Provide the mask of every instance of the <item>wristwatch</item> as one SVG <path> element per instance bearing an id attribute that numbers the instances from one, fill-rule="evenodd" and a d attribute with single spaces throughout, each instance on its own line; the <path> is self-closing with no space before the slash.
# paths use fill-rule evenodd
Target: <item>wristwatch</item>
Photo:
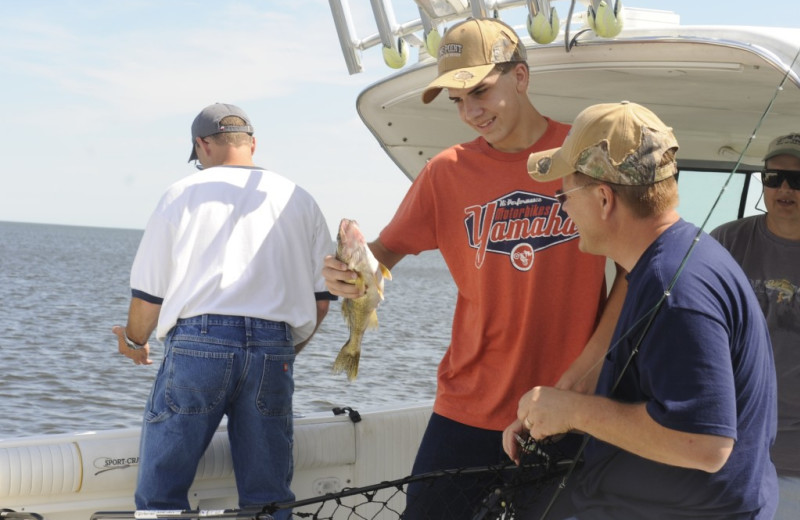
<path id="1" fill-rule="evenodd" d="M 124 335 L 124 340 L 126 344 L 130 349 L 135 350 L 139 350 L 145 347 L 142 345 L 138 344 L 133 341 L 127 336 L 127 332 L 125 332 Z"/>

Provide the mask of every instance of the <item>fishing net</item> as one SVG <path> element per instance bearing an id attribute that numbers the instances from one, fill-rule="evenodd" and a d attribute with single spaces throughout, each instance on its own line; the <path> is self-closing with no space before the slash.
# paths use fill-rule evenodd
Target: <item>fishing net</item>
<path id="1" fill-rule="evenodd" d="M 561 479 L 573 464 L 572 460 L 553 450 L 548 451 L 529 441 L 519 466 L 512 464 L 436 471 L 357 488 L 347 488 L 338 492 L 288 503 L 270 504 L 262 508 L 246 510 L 241 509 L 150 512 L 99 512 L 92 515 L 91 520 L 116 519 L 158 519 L 187 520 L 205 517 L 269 520 L 290 509 L 291 520 L 398 520 L 440 520 L 444 517 L 478 520 L 517 520 L 538 519 Z M 409 486 L 426 493 L 442 491 L 442 500 L 436 500 L 436 511 L 416 510 L 407 512 L 406 505 Z"/>

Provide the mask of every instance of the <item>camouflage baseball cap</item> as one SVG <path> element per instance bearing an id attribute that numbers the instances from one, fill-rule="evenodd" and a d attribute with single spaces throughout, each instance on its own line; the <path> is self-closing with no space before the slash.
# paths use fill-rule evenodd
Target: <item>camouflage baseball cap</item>
<path id="1" fill-rule="evenodd" d="M 779 155 L 791 155 L 800 159 L 800 134 L 796 133 L 791 133 L 791 134 L 780 136 L 770 142 L 767 153 L 764 158 L 764 161 Z"/>
<path id="2" fill-rule="evenodd" d="M 627 101 L 617 103 L 599 104 L 588 107 L 577 116 L 569 133 L 561 147 L 531 154 L 528 160 L 528 172 L 534 180 L 543 182 L 565 177 L 575 171 L 608 183 L 628 185 L 646 185 L 655 183 L 674 175 L 678 169 L 673 155 L 678 149 L 678 143 L 670 127 L 666 126 L 652 111 L 638 104 Z"/>
<path id="3" fill-rule="evenodd" d="M 527 60 L 526 51 L 514 29 L 500 20 L 492 18 L 470 18 L 451 27 L 442 38 L 438 51 L 438 77 L 427 86 L 422 95 L 423 104 L 430 103 L 445 88 L 472 88 L 485 79 L 498 63 L 523 62 Z"/>

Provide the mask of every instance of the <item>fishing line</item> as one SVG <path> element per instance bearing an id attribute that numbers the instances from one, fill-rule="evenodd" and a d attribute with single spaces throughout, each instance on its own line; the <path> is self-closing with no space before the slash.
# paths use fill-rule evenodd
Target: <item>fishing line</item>
<path id="1" fill-rule="evenodd" d="M 610 396 L 614 393 L 631 363 L 663 304 L 670 295 L 672 290 L 680 277 L 702 235 L 704 229 L 722 197 L 734 175 L 740 166 L 747 151 L 770 112 L 779 94 L 783 89 L 794 66 L 800 56 L 800 47 L 784 74 L 746 143 L 714 202 L 698 230 L 672 279 L 656 304 L 640 318 L 608 349 L 609 353 L 615 350 L 625 338 L 631 334 L 646 318 L 648 321 L 610 390 Z M 591 435 L 585 434 L 581 444 L 568 470 L 562 478 L 540 520 L 544 520 L 547 516 L 561 492 L 566 486 L 567 481 L 573 472 L 590 439 Z M 585 379 L 605 358 L 605 354 L 581 377 L 579 381 Z"/>

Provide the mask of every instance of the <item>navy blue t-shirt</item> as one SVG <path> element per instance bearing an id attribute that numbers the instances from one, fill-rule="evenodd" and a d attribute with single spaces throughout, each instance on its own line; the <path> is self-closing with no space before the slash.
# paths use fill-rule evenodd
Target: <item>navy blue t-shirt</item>
<path id="1" fill-rule="evenodd" d="M 772 518 L 778 499 L 776 471 L 768 455 L 776 434 L 776 385 L 772 354 L 766 323 L 749 282 L 729 253 L 704 232 L 650 327 L 616 390 L 611 390 L 658 303 L 674 277 L 699 228 L 681 220 L 665 231 L 644 253 L 628 276 L 629 287 L 622 311 L 600 378 L 597 394 L 632 403 L 645 402 L 649 415 L 663 427 L 685 432 L 724 436 L 735 439 L 734 449 L 723 468 L 714 474 L 650 461 L 592 438 L 586 449 L 584 467 L 577 476 L 573 500 L 580 519 L 659 518 Z"/>

